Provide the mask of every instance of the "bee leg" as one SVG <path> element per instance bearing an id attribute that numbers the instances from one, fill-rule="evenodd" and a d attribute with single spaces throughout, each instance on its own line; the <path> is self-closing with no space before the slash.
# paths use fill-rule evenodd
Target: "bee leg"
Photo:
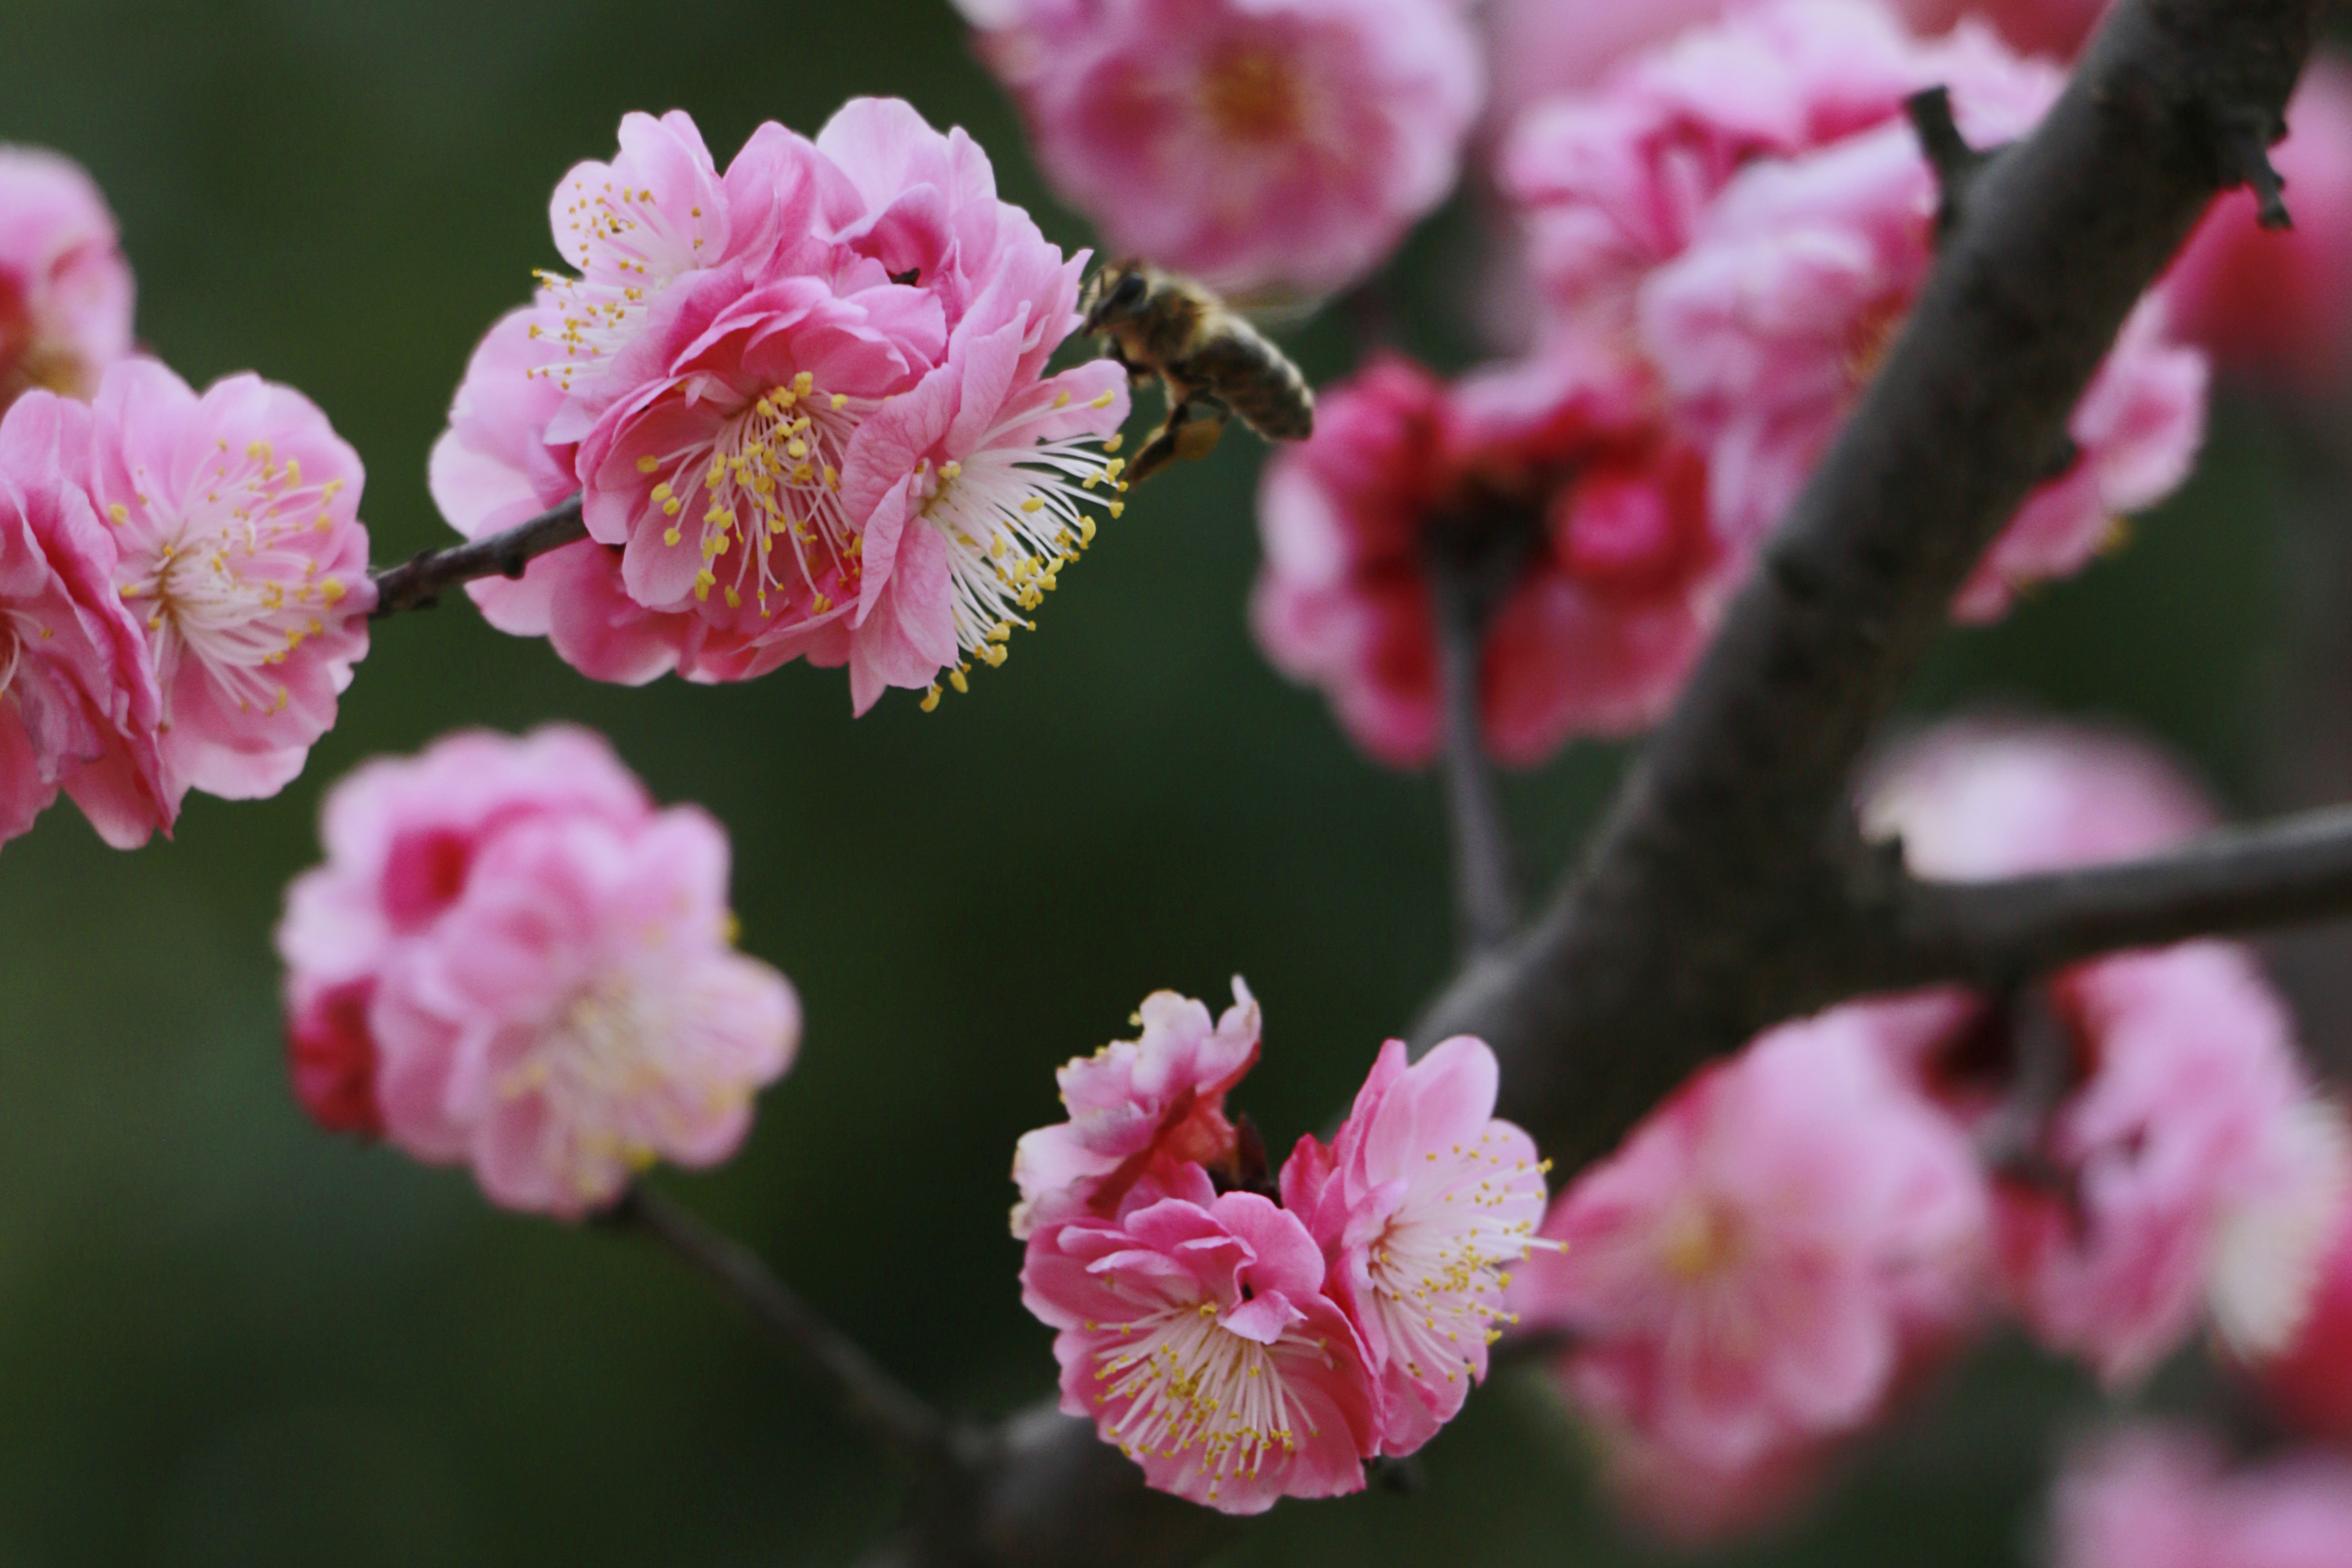
<path id="1" fill-rule="evenodd" d="M 1144 443 L 1125 471 L 1126 481 L 1130 487 L 1139 484 L 1172 463 L 1177 458 L 1179 420 L 1184 410 L 1180 404 Z"/>
<path id="2" fill-rule="evenodd" d="M 1154 373 L 1148 367 L 1139 364 L 1129 358 L 1116 339 L 1106 340 L 1104 356 L 1118 365 L 1126 374 L 1131 388 L 1139 390 L 1154 379 Z"/>
<path id="3" fill-rule="evenodd" d="M 1203 397 L 1186 405 L 1184 421 L 1174 426 L 1173 434 L 1177 455 L 1186 460 L 1198 461 L 1207 457 L 1215 447 L 1230 417 L 1230 410 L 1221 400 Z"/>

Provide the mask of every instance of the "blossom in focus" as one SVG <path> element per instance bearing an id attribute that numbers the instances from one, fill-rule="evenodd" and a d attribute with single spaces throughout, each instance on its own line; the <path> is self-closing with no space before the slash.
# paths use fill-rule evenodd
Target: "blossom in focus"
<path id="1" fill-rule="evenodd" d="M 376 597 L 367 567 L 368 535 L 357 514 L 364 472 L 357 456 L 302 395 L 247 374 L 225 378 L 199 395 L 160 363 L 132 358 L 109 370 L 93 405 L 91 494 L 121 552 L 115 574 L 122 602 L 144 629 L 162 697 L 161 745 L 167 793 L 174 804 L 190 787 L 234 800 L 271 796 L 299 773 L 310 747 L 334 722 L 338 700 L 368 647 L 368 616 Z"/>
<path id="2" fill-rule="evenodd" d="M 1785 513 L 1898 332 L 1929 269 L 1937 184 L 1900 105 L 1918 87 L 1948 85 L 1961 130 L 1978 146 L 2011 141 L 2029 132 L 2063 85 L 2055 68 L 2015 57 L 1979 26 L 1934 40 L 1911 39 L 1890 15 L 1854 0 L 1769 0 L 1623 65 L 1593 92 L 1547 101 L 1524 115 L 1503 155 L 1502 183 L 1528 217 L 1533 268 L 1550 307 L 1552 332 L 1621 343 L 1656 366 L 1674 426 L 1705 450 L 1716 531 L 1743 547 L 1760 538 Z M 2116 518 L 2160 501 L 2186 477 L 2202 438 L 2207 374 L 2203 356 L 2175 340 L 2161 295 L 2143 304 L 2078 407 L 2069 428 L 2077 448 L 2064 470 L 2035 490 L 1959 595 L 1955 613 L 1972 621 L 1998 617 L 2020 586 L 2079 571 L 2116 531 Z"/>
<path id="3" fill-rule="evenodd" d="M 1511 1319 L 1502 1303 L 1515 1267 L 1530 1256 L 1533 1233 L 1544 1215 L 1546 1163 L 1525 1131 L 1493 1115 L 1500 1074 L 1493 1052 L 1478 1039 L 1456 1036 L 1408 1067 L 1403 1041 L 1389 1040 L 1331 1145 L 1304 1137 L 1280 1173 L 1283 1205 L 1304 1219 L 1329 1263 L 1328 1292 L 1357 1327 L 1384 1388 L 1381 1453 L 1409 1455 L 1460 1412 L 1471 1384 L 1486 1378 L 1489 1347 Z"/>
<path id="4" fill-rule="evenodd" d="M 134 282 L 119 247 L 115 221 L 96 184 L 78 163 L 47 150 L 0 144 L 0 411 L 28 390 L 43 387 L 84 401 L 95 394 L 102 372 L 131 351 Z"/>
<path id="5" fill-rule="evenodd" d="M 1074 329 L 1081 258 L 1064 258 L 1021 210 L 998 201 L 986 157 L 961 131 L 941 134 L 897 100 L 854 100 L 812 141 L 762 125 L 721 175 L 684 115 L 626 121 L 621 161 L 576 170 L 556 199 L 557 238 L 582 273 L 548 277 L 535 304 L 502 321 L 477 352 L 433 466 L 436 500 L 459 531 L 478 537 L 581 492 L 592 542 L 558 551 L 519 583 L 479 589 L 486 614 L 509 630 L 550 637 L 560 655 L 596 678 L 641 682 L 673 668 L 697 680 L 746 679 L 795 658 L 849 668 L 861 713 L 888 687 L 963 686 L 973 662 L 1003 663 L 1006 642 L 1094 534 L 1093 507 L 1116 516 L 1119 463 L 1102 455 L 1129 405 L 1117 367 L 1095 363 L 1047 377 L 1045 362 Z"/>
<path id="6" fill-rule="evenodd" d="M 1734 1060 L 1705 1070 L 1651 1115 L 1613 1156 L 1582 1173 L 1555 1204 L 1540 1232 L 1564 1249 L 1532 1258 L 1519 1272 L 1509 1299 L 1527 1324 L 1565 1331 L 1572 1343 L 1556 1365 L 1563 1392 L 1603 1436 L 1621 1491 L 1661 1530 L 1696 1538 L 1742 1523 L 1782 1502 L 1824 1446 L 1853 1434 L 1882 1412 L 1908 1355 L 1949 1335 L 1966 1320 L 1985 1237 L 1985 1188 L 1966 1138 L 1890 1068 L 1881 1041 L 1885 1023 L 1875 1005 L 1853 1005 L 1768 1032 Z"/>
<path id="7" fill-rule="evenodd" d="M 1237 1133 L 1223 1111 L 1225 1095 L 1258 1060 L 1261 1011 L 1241 978 L 1234 977 L 1234 1003 L 1213 1021 L 1203 1003 L 1163 990 L 1146 998 L 1137 1015 L 1138 1038 L 1113 1042 L 1056 1070 L 1068 1121 L 1025 1133 L 1016 1146 L 1013 1173 L 1022 1197 L 1013 1213 L 1013 1235 L 1025 1240 L 1040 1225 L 1087 1213 L 1104 1219 L 1115 1214 L 1135 1183 L 1148 1175 L 1166 1184 L 1185 1163 L 1223 1167 L 1233 1156 Z"/>
<path id="8" fill-rule="evenodd" d="M 781 973 L 734 951 L 727 901 L 728 848 L 723 830 L 699 810 L 672 807 L 633 827 L 585 814 L 534 818 L 511 825 L 485 844 L 457 900 L 430 928 L 393 952 L 371 1007 L 370 1022 L 380 1056 L 377 1088 L 386 1138 L 426 1163 L 468 1163 L 488 1196 L 505 1206 L 574 1218 L 617 1197 L 632 1173 L 658 1158 L 701 1167 L 729 1158 L 749 1131 L 753 1095 L 789 1067 L 800 1034 L 797 997 Z"/>
<path id="9" fill-rule="evenodd" d="M 116 544 L 88 497 L 90 417 L 84 407 L 45 391 L 18 399 L 0 418 L 0 842 L 23 835 L 62 788 L 75 799 L 104 840 L 119 847 L 136 847 L 154 830 L 171 830 L 177 797 L 165 789 L 157 730 L 161 700 L 138 625 L 123 607 L 114 584 Z"/>
<path id="10" fill-rule="evenodd" d="M 1150 1486 L 1231 1513 L 1261 1513 L 1281 1497 L 1328 1497 L 1361 1489 L 1364 1458 L 1380 1445 L 1381 1394 L 1354 1326 L 1324 1292 L 1325 1258 L 1297 1216 L 1254 1192 L 1217 1193 L 1199 1165 L 1184 1166 L 1163 1191 L 1156 1183 L 1133 1190 L 1117 1219 L 1083 1219 L 1034 1233 L 1022 1273 L 1024 1302 L 1056 1332 L 1064 1412 L 1094 1420 L 1101 1436 L 1139 1463 Z"/>
<path id="11" fill-rule="evenodd" d="M 1488 746 L 1506 762 L 1534 763 L 1574 733 L 1624 733 L 1657 718 L 1703 647 L 1736 563 L 1706 522 L 1704 466 L 1658 426 L 1640 371 L 1608 354 L 1570 347 L 1525 363 L 1487 369 L 1448 386 L 1401 359 L 1381 360 L 1320 396 L 1316 436 L 1276 455 L 1263 480 L 1258 511 L 1265 560 L 1252 604 L 1253 628 L 1268 658 L 1291 678 L 1324 688 L 1349 734 L 1381 761 L 1412 766 L 1433 754 L 1440 729 L 1439 671 L 1426 559 L 1433 545 L 1520 549 L 1524 557 L 1485 632 L 1480 675 L 1481 721 Z"/>
<path id="12" fill-rule="evenodd" d="M 2264 230 L 2256 224 L 2256 198 L 2243 188 L 2221 195 L 2174 265 L 2166 283 L 2183 335 L 2202 344 L 2221 364 L 2319 393 L 2341 386 L 2352 352 L 2352 67 L 2339 57 L 2322 56 L 2311 64 L 2287 109 L 2288 136 L 2270 152 L 2284 182 L 2294 226 L 2287 231 Z"/>
<path id="13" fill-rule="evenodd" d="M 414 758 L 381 758 L 362 765 L 328 792 L 320 822 L 327 861 L 292 882 L 276 942 L 287 970 L 289 1061 L 299 1100 L 330 1131 L 382 1131 L 383 1112 L 376 1097 L 377 1048 L 369 1018 L 381 977 L 401 946 L 431 931 L 460 900 L 488 845 L 517 824 L 585 817 L 633 831 L 651 820 L 654 804 L 601 736 L 575 727 L 551 724 L 519 739 L 477 730 L 446 735 Z"/>
<path id="14" fill-rule="evenodd" d="M 2231 1470 L 2212 1440 L 2190 1429 L 2150 1423 L 2114 1430 L 2071 1453 L 2054 1490 L 2052 1528 L 2054 1568 L 2338 1568 L 2352 1561 L 2352 1461 L 2332 1453 L 2303 1451 Z"/>
<path id="15" fill-rule="evenodd" d="M 2352 1215 L 2347 1215 L 2324 1263 L 2307 1312 L 2290 1342 L 2255 1362 L 2250 1369 L 2272 1405 L 2295 1431 L 2352 1446 Z"/>
<path id="16" fill-rule="evenodd" d="M 2296 1056 L 2289 1016 L 2248 952 L 2232 943 L 2200 942 L 2078 963 L 2050 981 L 2043 1000 L 2064 1053 L 2062 1099 L 2032 1134 L 2024 1166 L 2005 1172 L 1997 1190 L 1998 1273 L 2011 1304 L 2043 1343 L 2083 1355 L 2113 1383 L 2138 1378 L 2207 1320 L 2240 1354 L 2256 1356 L 2285 1347 L 2303 1321 L 2352 1190 L 2352 1148 L 2338 1112 L 2316 1096 Z M 1967 720 L 1930 733 L 1882 764 L 1864 791 L 1864 823 L 1874 837 L 1899 835 L 1914 873 L 1965 881 L 2137 856 L 2178 841 L 2210 819 L 2210 808 L 2158 754 L 2121 736 L 2057 726 Z M 1912 1038 L 1901 1052 L 1946 1101 L 1973 1120 L 1993 1113 L 1972 1085 L 1970 1065 L 1990 1052 L 2006 1070 L 2020 1047 L 1979 1004 L 1956 1007 L 1942 1029 Z"/>
<path id="17" fill-rule="evenodd" d="M 959 0 L 979 30 L 979 48 L 1021 103 L 1039 163 L 1064 199 L 1094 220 L 1112 248 L 1192 276 L 1228 294 L 1324 295 L 1361 279 L 1386 259 L 1413 222 L 1442 203 L 1456 180 L 1462 147 L 1483 100 L 1480 45 L 1456 4 L 1435 0 Z"/>

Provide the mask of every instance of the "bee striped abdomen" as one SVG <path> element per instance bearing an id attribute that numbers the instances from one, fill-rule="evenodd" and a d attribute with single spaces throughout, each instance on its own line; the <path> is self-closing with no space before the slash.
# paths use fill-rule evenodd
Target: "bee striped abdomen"
<path id="1" fill-rule="evenodd" d="M 1313 396 L 1302 375 L 1283 353 L 1245 322 L 1229 317 L 1183 367 L 1188 378 L 1223 400 L 1254 430 L 1269 439 L 1303 440 L 1312 434 Z"/>

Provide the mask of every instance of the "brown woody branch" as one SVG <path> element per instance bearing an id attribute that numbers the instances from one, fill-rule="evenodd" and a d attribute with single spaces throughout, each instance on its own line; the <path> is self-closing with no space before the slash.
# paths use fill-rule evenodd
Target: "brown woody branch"
<path id="1" fill-rule="evenodd" d="M 1977 171 L 1906 330 L 1734 605 L 1715 644 L 1622 792 L 1580 868 L 1515 942 L 1457 977 L 1415 1031 L 1424 1042 L 1455 1031 L 1484 1035 L 1505 1058 L 1506 1109 L 1570 1167 L 1604 1151 L 1694 1067 L 1777 1020 L 1854 993 L 1882 940 L 1867 922 L 1902 886 L 1855 833 L 1847 795 L 1855 762 L 1944 626 L 1951 596 L 2063 444 L 2067 417 L 2126 317 L 2217 193 L 2248 173 L 2245 125 L 2275 126 L 2313 39 L 2321 0 L 2127 0 L 2110 14 L 2062 100 L 2034 133 Z"/>
<path id="2" fill-rule="evenodd" d="M 575 498 L 543 514 L 502 531 L 442 550 L 422 552 L 402 565 L 372 571 L 379 599 L 373 615 L 379 617 L 397 611 L 430 607 L 444 591 L 492 574 L 519 579 L 533 558 L 587 538 L 580 498 Z"/>

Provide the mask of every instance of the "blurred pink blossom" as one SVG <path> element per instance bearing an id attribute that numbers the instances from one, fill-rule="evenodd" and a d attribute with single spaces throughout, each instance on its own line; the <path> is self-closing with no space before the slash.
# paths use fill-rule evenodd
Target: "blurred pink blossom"
<path id="1" fill-rule="evenodd" d="M 2342 58 L 2323 56 L 2309 67 L 2287 111 L 2288 138 L 2272 150 L 2272 160 L 2284 179 L 2294 227 L 2282 233 L 2259 228 L 2253 194 L 2242 189 L 2221 196 L 2174 267 L 2166 286 L 2184 335 L 2202 344 L 2224 365 L 2321 393 L 2341 388 L 2352 356 L 2352 68 Z"/>
<path id="2" fill-rule="evenodd" d="M 368 648 L 368 618 L 376 600 L 358 510 L 364 475 L 359 458 L 301 394 L 246 374 L 223 379 L 200 395 L 158 362 L 132 358 L 108 371 L 94 405 L 91 494 L 121 552 L 115 574 L 122 601 L 144 628 L 162 697 L 161 742 L 166 788 L 174 803 L 191 787 L 233 800 L 272 796 L 300 772 L 311 745 L 334 724 L 338 699 Z"/>
<path id="3" fill-rule="evenodd" d="M 1235 294 L 1318 295 L 1343 288 L 1380 266 L 1413 222 L 1443 202 L 1456 180 L 1462 146 L 1483 101 L 1479 44 L 1456 5 L 1432 0 L 961 0 L 986 58 L 1022 104 L 1039 162 L 1063 198 L 1097 223 L 1109 245 Z"/>
<path id="4" fill-rule="evenodd" d="M 1045 361 L 1074 328 L 1081 258 L 1064 258 L 1021 210 L 998 201 L 986 157 L 961 131 L 940 134 L 898 100 L 856 100 L 812 142 L 771 124 L 760 128 L 721 176 L 684 114 L 625 122 L 622 160 L 573 172 L 554 205 L 559 242 L 583 267 L 579 278 L 550 277 L 537 303 L 500 321 L 477 352 L 434 462 L 434 492 L 446 517 L 470 537 L 514 524 L 581 491 L 591 540 L 536 563 L 521 582 L 477 588 L 487 615 L 508 630 L 550 637 L 559 654 L 591 676 L 637 683 L 674 668 L 697 680 L 746 679 L 795 658 L 851 668 L 855 707 L 864 712 L 887 687 L 961 686 L 973 662 L 1003 663 L 1006 641 L 1094 533 L 1090 505 L 1116 515 L 1118 468 L 1094 449 L 1126 416 L 1125 382 L 1106 363 L 1045 376 Z"/>
<path id="5" fill-rule="evenodd" d="M 0 411 L 29 389 L 45 388 L 84 401 L 95 394 L 103 371 L 132 349 L 133 281 L 119 247 L 115 221 L 96 184 L 78 163 L 45 149 L 0 144 Z"/>
<path id="6" fill-rule="evenodd" d="M 2227 1343 L 2250 1355 L 2284 1348 L 2302 1321 L 2352 1187 L 2352 1155 L 2339 1114 L 2315 1096 L 2295 1054 L 2291 1020 L 2249 954 L 2232 944 L 2203 942 L 2084 963 L 2060 973 L 2046 989 L 2049 1009 L 2069 1051 L 2063 1097 L 2032 1141 L 2030 1167 L 2008 1173 L 1998 1190 L 1999 1273 L 2013 1307 L 2045 1344 L 2081 1354 L 2114 1383 L 2140 1377 L 2209 1318 Z M 2210 806 L 2158 753 L 2121 735 L 2055 725 L 1975 720 L 1933 731 L 1881 764 L 1864 790 L 1864 823 L 1873 837 L 1900 836 L 1909 868 L 1923 876 L 1974 880 L 2130 857 L 2180 840 L 2210 820 Z M 1902 1051 L 1956 1107 L 1973 1116 L 1990 1111 L 1953 1070 L 2000 1020 L 1959 1005 L 1939 1030 L 1911 1037 Z"/>
<path id="7" fill-rule="evenodd" d="M 1329 1497 L 1362 1489 L 1362 1458 L 1379 1451 L 1382 1394 L 1349 1319 L 1324 1294 L 1325 1257 L 1297 1216 L 1254 1192 L 1216 1193 L 1199 1165 L 1182 1166 L 1168 1184 L 1138 1186 L 1116 1219 L 1089 1218 L 1034 1232 L 1022 1273 L 1024 1302 L 1056 1332 L 1064 1412 L 1094 1419 L 1102 1436 L 1142 1466 L 1148 1485 L 1231 1513 L 1262 1513 L 1282 1497 Z"/>
<path id="8" fill-rule="evenodd" d="M 80 405 L 42 390 L 19 398 L 0 419 L 0 842 L 21 836 L 62 788 L 73 797 L 107 843 L 131 848 L 174 823 L 177 796 L 166 789 L 157 732 L 161 700 L 139 626 L 122 605 L 114 583 L 117 547 L 88 497 L 90 415 Z"/>
<path id="9" fill-rule="evenodd" d="M 520 823 L 585 816 L 633 829 L 651 818 L 653 803 L 600 735 L 576 727 L 551 725 L 519 739 L 478 730 L 446 735 L 414 758 L 382 758 L 363 764 L 328 791 L 320 821 L 327 862 L 293 880 L 275 941 L 286 965 L 289 1059 L 299 1100 L 329 1130 L 376 1132 L 383 1124 L 375 1096 L 377 1053 L 367 1021 L 379 980 L 399 946 L 429 931 L 462 898 L 484 849 L 498 835 Z"/>
<path id="10" fill-rule="evenodd" d="M 1625 57 L 1668 38 L 1693 25 L 1712 21 L 1727 9 L 1731 0 L 1658 0 L 1647 5 L 1615 5 L 1553 0 L 1488 0 L 1478 14 L 1487 38 L 1493 119 L 1507 123 L 1524 107 L 1547 97 L 1591 86 Z"/>
<path id="11" fill-rule="evenodd" d="M 1990 23 L 2012 48 L 2070 61 L 2078 51 L 2114 0 L 1896 0 L 1896 6 L 1923 34 L 1939 31 L 1968 16 Z"/>
<path id="12" fill-rule="evenodd" d="M 2347 1214 L 2323 1264 L 2308 1312 L 2290 1343 L 2253 1363 L 2252 1371 L 2273 1407 L 2296 1431 L 2352 1446 L 2352 1214 Z"/>
<path id="13" fill-rule="evenodd" d="M 1706 522 L 1703 466 L 1657 426 L 1646 381 L 1626 363 L 1571 344 L 1532 362 L 1479 372 L 1449 387 L 1402 360 L 1381 360 L 1321 396 L 1315 437 L 1276 455 L 1262 482 L 1259 512 L 1265 560 L 1252 604 L 1253 628 L 1268 658 L 1291 678 L 1324 688 L 1349 734 L 1380 760 L 1413 766 L 1433 753 L 1440 726 L 1435 641 L 1425 554 L 1452 530 L 1526 527 L 1525 558 L 1486 630 L 1481 669 L 1482 723 L 1489 747 L 1507 763 L 1535 763 L 1573 734 L 1629 732 L 1658 717 L 1703 646 L 1735 563 Z"/>
<path id="14" fill-rule="evenodd" d="M 2298 1453 L 2230 1470 L 2211 1439 L 2187 1428 L 2142 1423 L 2112 1431 L 2072 1452 L 2054 1489 L 2053 1527 L 2054 1568 L 2344 1568 L 2352 1563 L 2352 1462 L 2335 1454 Z"/>
<path id="15" fill-rule="evenodd" d="M 1768 0 L 1621 67 L 1597 90 L 1530 109 L 1504 153 L 1502 182 L 1528 216 L 1534 268 L 1551 305 L 1554 331 L 1625 345 L 1657 366 L 1675 426 L 1706 451 L 1715 530 L 1738 549 L 1761 539 L 1792 502 L 1899 331 L 1929 269 L 1937 182 L 1899 109 L 1911 89 L 1945 84 L 1964 133 L 1982 146 L 2028 132 L 2063 85 L 2054 68 L 2017 58 L 1978 26 L 1930 42 L 1910 38 L 1889 15 L 1857 0 Z M 1997 618 L 2021 586 L 2078 571 L 2116 533 L 2116 518 L 2162 500 L 2187 475 L 2202 438 L 2207 373 L 2202 356 L 2172 339 L 2161 299 L 2144 303 L 2077 409 L 2070 429 L 2079 449 L 2063 473 L 2039 488 L 1987 556 L 1954 606 L 1964 620 Z"/>
<path id="16" fill-rule="evenodd" d="M 786 1070 L 797 1045 L 801 1017 L 793 987 L 773 969 L 734 952 L 727 898 L 729 848 L 722 828 L 700 811 L 679 806 L 632 826 L 591 814 L 537 816 L 512 824 L 484 843 L 455 902 L 425 931 L 393 950 L 369 1018 L 379 1051 L 378 1094 L 386 1138 L 421 1161 L 469 1163 L 488 1197 L 504 1206 L 574 1218 L 617 1197 L 633 1172 L 659 1158 L 700 1167 L 729 1158 L 748 1132 L 754 1093 Z"/>
<path id="17" fill-rule="evenodd" d="M 1165 1184 L 1182 1164 L 1221 1165 L 1232 1157 L 1237 1135 L 1223 1111 L 1225 1094 L 1255 1065 L 1260 1049 L 1261 1011 L 1244 981 L 1234 978 L 1234 1003 L 1213 1023 L 1204 1004 L 1164 990 L 1146 997 L 1138 1014 L 1139 1037 L 1111 1042 L 1087 1057 L 1074 1058 L 1055 1073 L 1069 1121 L 1026 1132 L 1017 1144 L 1012 1173 L 1022 1195 L 1011 1216 L 1013 1237 L 1027 1239 L 1038 1226 L 1085 1214 L 1103 1220 L 1116 1214 L 1130 1188 L 1148 1175 Z"/>
<path id="18" fill-rule="evenodd" d="M 1967 1319 L 1985 1237 L 1986 1194 L 1970 1147 L 1956 1125 L 1910 1089 L 1887 1065 L 1881 1010 L 1861 1005 L 1769 1031 L 1732 1061 L 1704 1070 L 1648 1118 L 1614 1155 L 1580 1175 L 1555 1205 L 1541 1231 L 1565 1249 L 1528 1260 L 1509 1299 L 1528 1324 L 1564 1331 L 1571 1342 L 1557 1364 L 1563 1391 L 1607 1439 L 1620 1489 L 1661 1530 L 1698 1538 L 1745 1523 L 1784 1504 L 1824 1446 L 1856 1432 L 1882 1412 L 1907 1355 L 1950 1335 Z"/>
<path id="19" fill-rule="evenodd" d="M 1281 1172 L 1282 1203 L 1307 1225 L 1329 1263 L 1328 1293 L 1356 1324 L 1383 1385 L 1384 1413 L 1378 1451 L 1393 1456 L 1412 1453 L 1460 1412 L 1471 1384 L 1486 1377 L 1489 1345 L 1511 1319 L 1503 1303 L 1513 1268 L 1545 1245 L 1532 1237 L 1544 1214 L 1546 1164 L 1525 1131 L 1493 1116 L 1500 1073 L 1492 1050 L 1476 1038 L 1456 1036 L 1408 1067 L 1404 1042 L 1389 1040 L 1331 1145 L 1304 1137 Z"/>

